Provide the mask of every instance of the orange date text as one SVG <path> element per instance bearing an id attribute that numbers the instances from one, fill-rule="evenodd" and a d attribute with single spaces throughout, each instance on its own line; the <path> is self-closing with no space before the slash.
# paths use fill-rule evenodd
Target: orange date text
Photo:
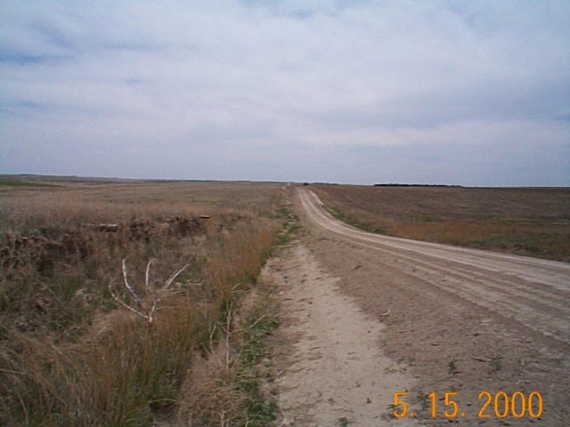
<path id="1" fill-rule="evenodd" d="M 542 394 L 536 390 L 529 393 L 518 391 L 509 393 L 501 391 L 492 392 L 482 391 L 478 394 L 479 405 L 473 413 L 467 414 L 462 406 L 460 392 L 448 392 L 440 393 L 432 392 L 426 395 L 421 394 L 422 406 L 428 410 L 428 416 L 435 418 L 442 416 L 449 419 L 460 418 L 470 415 L 481 419 L 490 418 L 505 418 L 509 417 L 516 418 L 540 418 L 543 412 L 544 406 Z M 408 392 L 394 392 L 391 416 L 397 418 L 411 417 L 415 416 L 408 402 Z"/>

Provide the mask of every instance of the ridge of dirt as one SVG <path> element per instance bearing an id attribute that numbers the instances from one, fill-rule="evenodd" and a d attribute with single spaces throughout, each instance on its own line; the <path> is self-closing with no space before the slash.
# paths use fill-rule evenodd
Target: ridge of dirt
<path id="1" fill-rule="evenodd" d="M 339 279 L 332 276 L 318 263 L 310 252 L 303 244 L 296 242 L 284 251 L 281 257 L 271 260 L 266 270 L 268 277 L 277 287 L 282 304 L 281 315 L 282 325 L 277 333 L 274 358 L 277 367 L 281 372 L 276 381 L 279 405 L 284 416 L 280 426 L 374 426 L 393 425 L 406 426 L 417 425 L 412 418 L 395 421 L 388 415 L 394 392 L 403 391 L 413 386 L 414 382 L 405 365 L 395 362 L 382 354 L 379 344 L 383 334 L 384 327 L 380 322 L 365 315 L 353 301 L 339 292 L 336 284 Z"/>

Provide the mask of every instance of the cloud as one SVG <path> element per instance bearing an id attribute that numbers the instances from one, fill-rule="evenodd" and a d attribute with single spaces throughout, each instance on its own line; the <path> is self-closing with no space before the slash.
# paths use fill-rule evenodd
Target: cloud
<path id="1" fill-rule="evenodd" d="M 543 154 L 545 171 L 521 171 L 520 165 L 539 153 L 565 153 L 569 145 L 570 53 L 566 47 L 570 34 L 570 5 L 564 1 L 457 1 L 255 0 L 198 2 L 177 0 L 103 1 L 91 3 L 37 1 L 32 5 L 14 0 L 1 3 L 0 10 L 6 24 L 0 39 L 0 137 L 5 148 L 0 158 L 0 169 L 10 172 L 37 172 L 202 178 L 306 179 L 361 182 L 377 182 L 368 164 L 370 153 L 391 152 L 391 158 L 375 157 L 376 168 L 394 169 L 392 180 L 396 181 L 399 164 L 401 179 L 433 181 L 452 179 L 465 183 L 567 185 L 570 180 L 570 166 Z M 489 168 L 469 167 L 483 147 L 492 147 L 500 162 L 485 156 Z M 405 170 L 417 152 L 434 154 L 414 163 L 417 175 Z M 511 163 L 505 153 L 519 153 L 522 146 L 526 160 L 515 154 Z M 454 166 L 469 172 L 472 176 L 457 176 Z"/>

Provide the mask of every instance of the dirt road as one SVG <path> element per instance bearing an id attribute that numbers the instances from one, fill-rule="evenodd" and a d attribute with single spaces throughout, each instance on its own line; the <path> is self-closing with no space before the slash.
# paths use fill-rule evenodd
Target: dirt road
<path id="1" fill-rule="evenodd" d="M 300 190 L 301 202 L 311 221 L 334 234 L 381 255 L 394 257 L 399 261 L 408 263 L 409 273 L 418 277 L 427 284 L 438 287 L 505 316 L 513 318 L 526 326 L 543 334 L 566 343 L 570 343 L 570 264 L 525 257 L 507 255 L 477 250 L 377 235 L 361 231 L 346 225 L 335 219 L 323 209 L 322 204 L 315 194 L 306 190 Z"/>
<path id="2" fill-rule="evenodd" d="M 287 344 L 278 350 L 277 363 L 281 372 L 277 382 L 280 389 L 279 401 L 288 425 L 305 426 L 361 425 L 374 426 L 408 423 L 438 426 L 454 423 L 467 426 L 523 425 L 568 426 L 570 419 L 570 265 L 561 263 L 395 238 L 363 232 L 338 221 L 326 211 L 316 195 L 305 189 L 297 189 L 294 198 L 304 228 L 299 241 L 275 267 L 274 278 L 283 299 L 284 317 L 281 338 Z M 511 397 L 516 391 L 528 396 L 533 390 L 541 394 L 545 405 L 540 417 L 501 417 L 500 404 L 485 409 L 481 391 L 495 396 L 501 390 Z M 415 415 L 398 421 L 389 418 L 390 404 L 395 392 L 406 392 L 405 398 Z M 444 393 L 453 392 L 459 413 L 451 417 L 445 416 Z M 433 392 L 437 393 L 436 408 L 426 396 Z"/>

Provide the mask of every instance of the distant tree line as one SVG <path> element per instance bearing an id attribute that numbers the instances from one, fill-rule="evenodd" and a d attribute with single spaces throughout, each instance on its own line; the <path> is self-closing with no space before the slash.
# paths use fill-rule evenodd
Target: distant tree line
<path id="1" fill-rule="evenodd" d="M 385 183 L 381 184 L 374 184 L 375 187 L 435 187 L 456 188 L 460 188 L 463 186 L 459 185 L 455 185 L 435 184 L 408 184 L 388 183 Z"/>

